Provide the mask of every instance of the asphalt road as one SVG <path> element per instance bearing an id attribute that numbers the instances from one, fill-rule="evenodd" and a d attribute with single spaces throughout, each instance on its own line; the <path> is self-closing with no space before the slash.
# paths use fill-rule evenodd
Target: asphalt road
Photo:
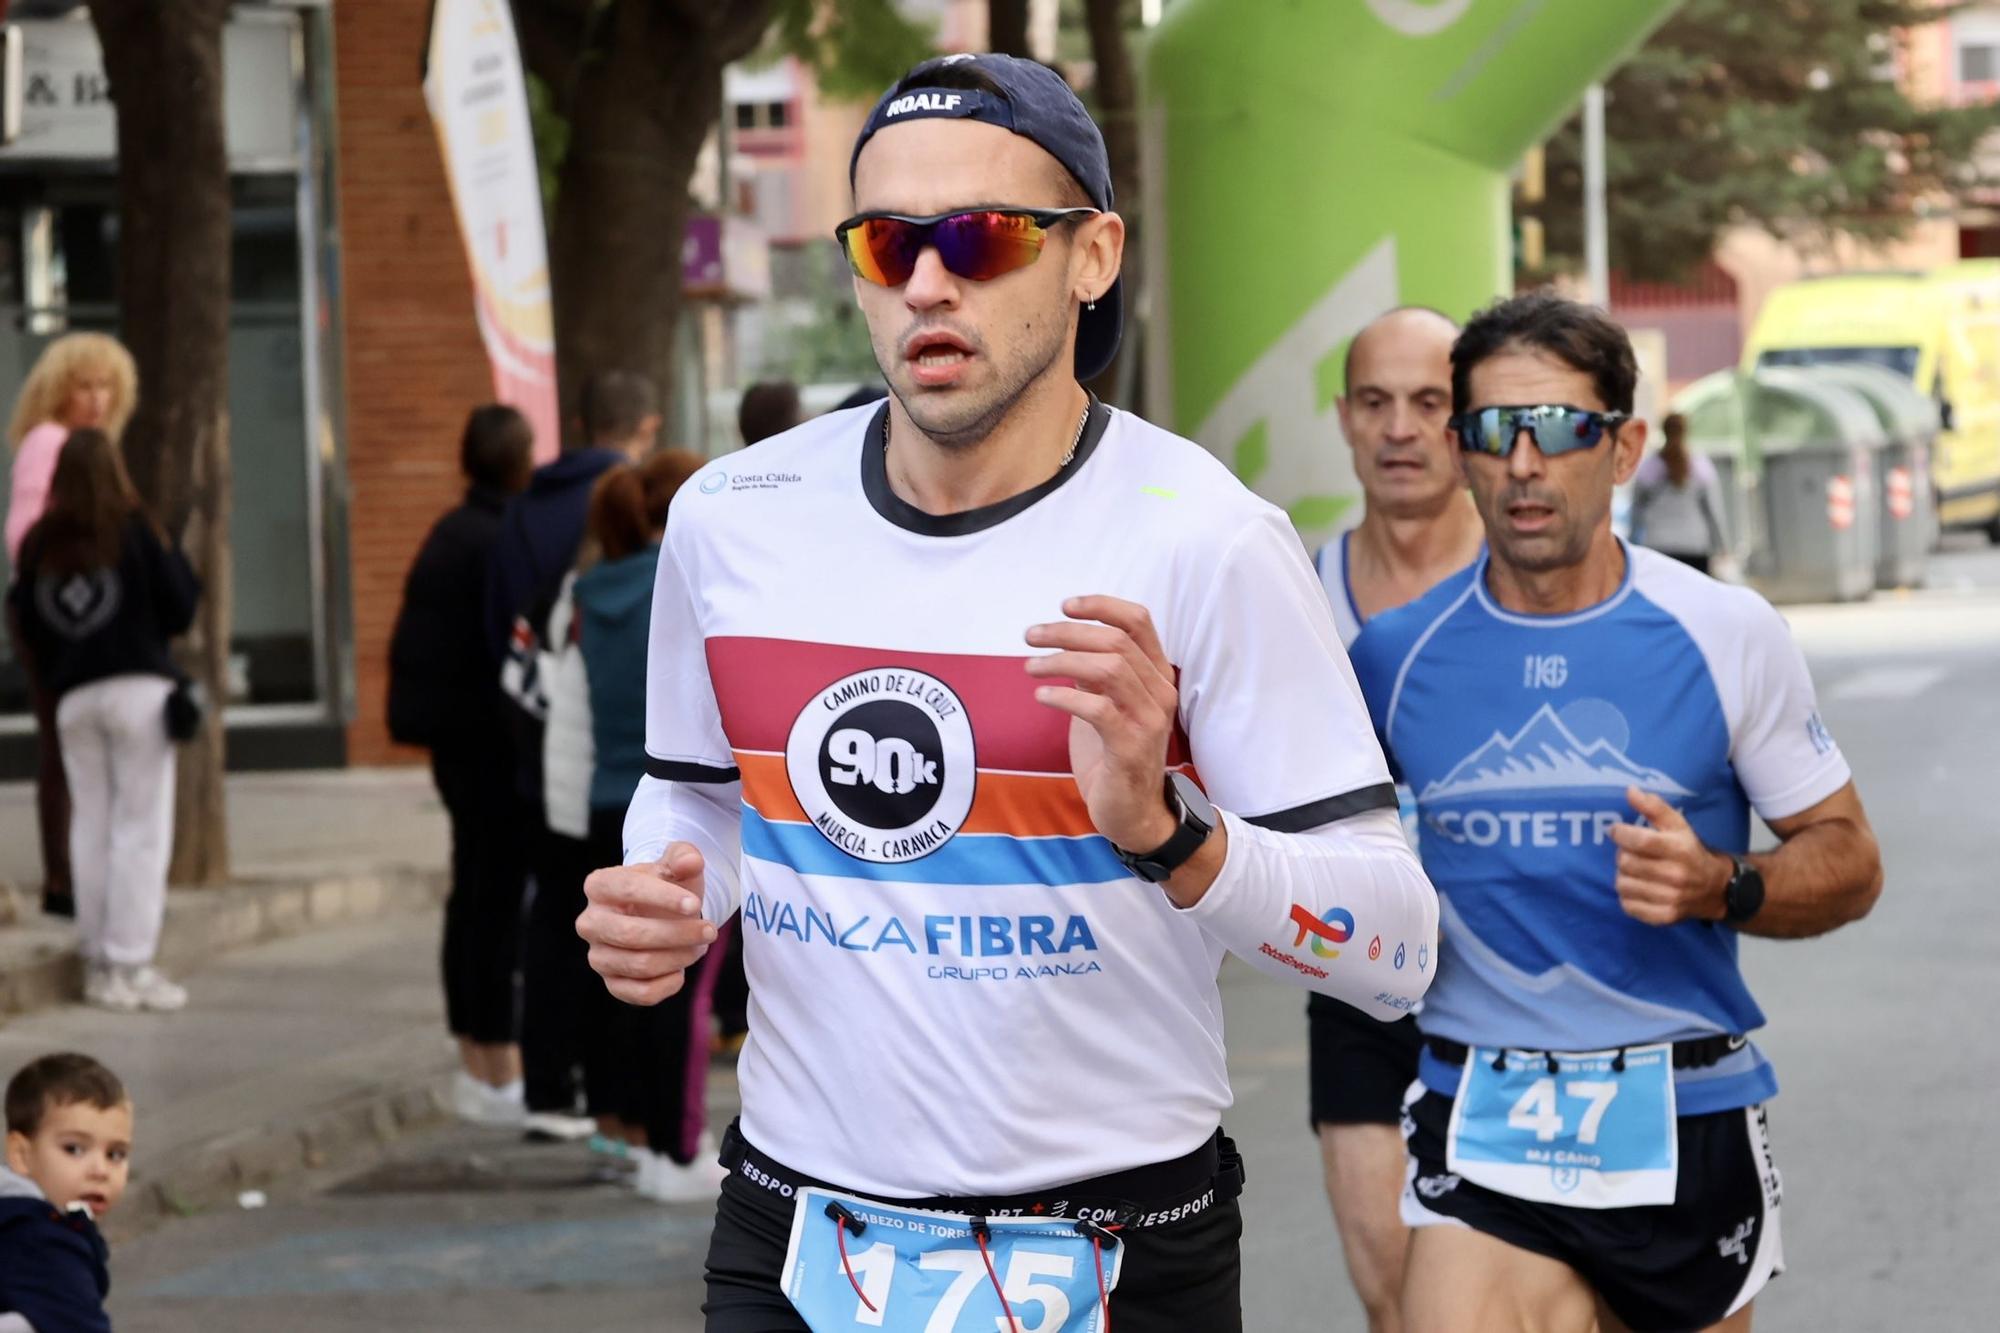
<path id="1" fill-rule="evenodd" d="M 1960 540 L 1935 564 L 1931 590 L 1853 607 L 1799 609 L 1789 614 L 1812 663 L 1827 723 L 1846 750 L 1885 850 L 1889 887 L 1870 920 L 1819 942 L 1747 945 L 1747 969 L 1772 1023 L 1762 1040 L 1784 1084 L 1770 1114 L 1785 1190 L 1783 1220 L 1789 1271 L 1759 1302 L 1759 1329 L 1802 1332 L 2000 1328 L 2000 1268 L 1990 1256 L 2000 1229 L 2000 1052 L 1985 1026 L 2000 1009 L 2000 972 L 1989 956 L 2000 929 L 1994 832 L 2000 825 L 2000 551 Z M 526 1149 L 492 1133 L 452 1128 L 403 1144 L 395 1158 L 345 1182 L 302 1181 L 262 1210 L 186 1218 L 127 1245 L 115 1256 L 114 1312 L 121 1332 L 408 1330 L 582 1329 L 668 1333 L 696 1330 L 705 1219 L 700 1210 L 637 1203 L 574 1149 Z M 1228 1124 L 1248 1155 L 1245 1305 L 1251 1330 L 1361 1330 L 1364 1324 L 1344 1281 L 1305 1120 L 1303 996 L 1240 968 L 1224 976 L 1237 1104 Z M 431 966 L 428 939 L 384 940 L 418 969 Z"/>

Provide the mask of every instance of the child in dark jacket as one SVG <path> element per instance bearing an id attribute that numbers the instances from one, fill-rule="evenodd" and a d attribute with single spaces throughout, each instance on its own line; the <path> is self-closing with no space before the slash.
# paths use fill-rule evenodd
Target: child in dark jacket
<path id="1" fill-rule="evenodd" d="M 84 1054 L 62 1053 L 41 1057 L 17 1072 L 5 1093 L 6 1163 L 0 1171 L 0 1299 L 0 1333 L 109 1333 L 111 1325 L 102 1305 L 109 1289 L 108 1250 L 96 1223 L 122 1197 L 128 1179 L 133 1117 L 132 1104 L 116 1075 Z"/>

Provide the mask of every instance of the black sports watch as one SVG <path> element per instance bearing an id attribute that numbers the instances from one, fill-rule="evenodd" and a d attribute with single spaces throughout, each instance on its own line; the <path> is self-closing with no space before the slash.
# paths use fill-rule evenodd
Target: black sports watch
<path id="1" fill-rule="evenodd" d="M 1750 921 L 1760 912 L 1765 902 L 1766 888 L 1761 872 L 1743 856 L 1728 853 L 1735 868 L 1725 888 L 1725 920 L 1732 925 Z"/>
<path id="2" fill-rule="evenodd" d="M 1113 849 L 1120 860 L 1133 874 L 1151 883 L 1163 883 L 1200 849 L 1219 820 L 1217 812 L 1196 783 L 1182 772 L 1169 772 L 1165 786 L 1167 807 L 1178 815 L 1180 825 L 1166 843 L 1146 854 L 1135 854 L 1114 845 Z"/>

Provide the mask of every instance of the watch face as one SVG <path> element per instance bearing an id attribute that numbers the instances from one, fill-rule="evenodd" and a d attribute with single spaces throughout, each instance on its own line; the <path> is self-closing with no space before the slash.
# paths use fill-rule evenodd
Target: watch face
<path id="1" fill-rule="evenodd" d="M 1729 883 L 1726 893 L 1726 911 L 1731 920 L 1746 921 L 1762 909 L 1765 897 L 1765 886 L 1761 872 L 1747 861 L 1738 858 L 1736 872 Z"/>
<path id="2" fill-rule="evenodd" d="M 1188 813 L 1207 828 L 1213 828 L 1219 820 L 1214 807 L 1194 780 L 1184 773 L 1176 771 L 1170 775 L 1170 783 Z"/>

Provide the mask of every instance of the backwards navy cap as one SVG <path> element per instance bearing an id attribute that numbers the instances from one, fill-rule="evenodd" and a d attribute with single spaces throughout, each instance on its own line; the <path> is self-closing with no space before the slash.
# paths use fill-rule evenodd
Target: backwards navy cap
<path id="1" fill-rule="evenodd" d="M 850 187 L 862 148 L 882 128 L 901 121 L 925 118 L 969 119 L 995 125 L 1036 143 L 1056 159 L 1079 184 L 1096 208 L 1109 212 L 1114 204 L 1108 156 L 1102 135 L 1071 88 L 1057 72 L 1037 62 L 1001 54 L 950 55 L 920 64 L 902 82 L 904 91 L 886 93 L 874 107 L 856 140 L 850 163 Z M 1122 277 L 1080 315 L 1074 366 L 1079 379 L 1092 379 L 1111 364 L 1122 333 Z M 924 76 L 961 63 L 974 67 L 998 88 L 998 94 L 970 89 L 924 86 Z"/>

